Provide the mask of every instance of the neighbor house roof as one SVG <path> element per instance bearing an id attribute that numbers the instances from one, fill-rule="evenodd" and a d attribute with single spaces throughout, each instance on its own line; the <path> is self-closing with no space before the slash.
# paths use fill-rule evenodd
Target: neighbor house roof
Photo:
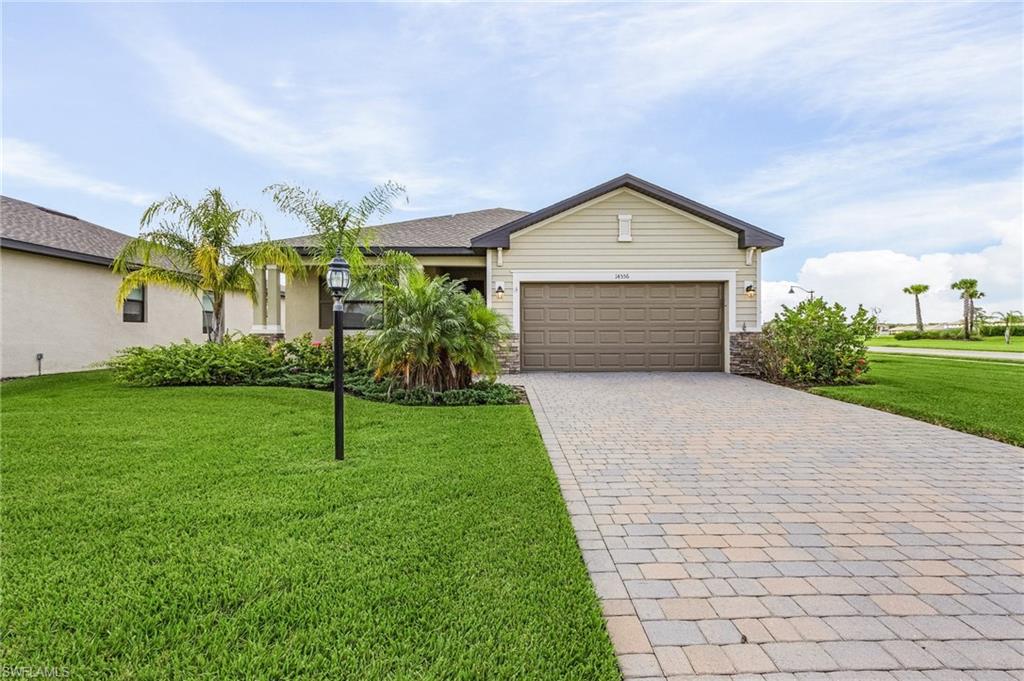
<path id="1" fill-rule="evenodd" d="M 371 249 L 400 249 L 416 254 L 471 254 L 472 239 L 477 236 L 528 214 L 524 211 L 501 208 L 493 208 L 470 212 L 416 219 L 373 226 L 369 228 L 371 232 Z M 281 240 L 299 250 L 313 246 L 315 236 L 303 236 Z"/>
<path id="2" fill-rule="evenodd" d="M 509 247 L 509 235 L 590 201 L 610 192 L 623 188 L 629 189 L 706 220 L 739 234 L 739 248 L 758 247 L 766 250 L 782 246 L 784 241 L 782 237 L 629 174 L 625 174 L 542 209 L 523 216 L 473 238 L 472 246 L 479 248 Z"/>
<path id="3" fill-rule="evenodd" d="M 0 245 L 5 248 L 109 266 L 121 249 L 132 237 L 61 212 L 5 196 L 0 196 Z"/>

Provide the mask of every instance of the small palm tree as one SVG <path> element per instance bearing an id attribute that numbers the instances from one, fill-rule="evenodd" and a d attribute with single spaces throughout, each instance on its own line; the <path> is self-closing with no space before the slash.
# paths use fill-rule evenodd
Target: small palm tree
<path id="1" fill-rule="evenodd" d="M 152 204 L 142 215 L 140 236 L 127 242 L 112 264 L 114 271 L 124 276 L 116 295 L 116 303 L 121 307 L 132 291 L 143 285 L 161 286 L 193 294 L 201 302 L 204 294 L 210 296 L 212 303 L 212 323 L 208 338 L 214 342 L 223 342 L 225 330 L 225 298 L 228 293 L 243 293 L 256 303 L 255 269 L 274 264 L 288 274 L 302 271 L 300 258 L 293 248 L 269 241 L 260 214 L 254 211 L 236 208 L 226 200 L 220 188 L 212 188 L 195 204 L 173 194 Z M 237 244 L 242 227 L 260 226 L 263 239 L 251 244 Z"/>
<path id="2" fill-rule="evenodd" d="M 917 330 L 922 333 L 924 329 L 922 313 L 920 301 L 920 296 L 929 290 L 929 285 L 921 284 L 913 284 L 903 289 L 903 292 L 914 296 L 915 304 Z"/>
<path id="3" fill-rule="evenodd" d="M 965 339 L 970 339 L 974 331 L 974 325 L 975 309 L 974 300 L 982 298 L 985 294 L 978 289 L 978 280 L 970 278 L 963 278 L 951 284 L 951 288 L 961 292 L 960 296 L 963 301 L 963 313 L 964 333 Z"/>
<path id="4" fill-rule="evenodd" d="M 451 280 L 446 276 L 430 278 L 420 270 L 408 274 L 402 284 L 386 286 L 380 331 L 370 340 L 371 351 L 377 364 L 376 377 L 396 377 L 407 388 L 423 388 L 436 391 L 469 387 L 474 374 L 484 375 L 492 379 L 497 376 L 499 365 L 496 348 L 507 330 L 507 321 L 488 307 L 478 291 L 462 292 L 462 280 Z"/>
<path id="5" fill-rule="evenodd" d="M 1004 324 L 1004 339 L 1006 344 L 1010 344 L 1013 328 L 1015 326 L 1024 323 L 1024 313 L 1017 311 L 1009 311 L 1005 312 L 998 312 L 994 313 L 994 318 L 998 321 Z"/>

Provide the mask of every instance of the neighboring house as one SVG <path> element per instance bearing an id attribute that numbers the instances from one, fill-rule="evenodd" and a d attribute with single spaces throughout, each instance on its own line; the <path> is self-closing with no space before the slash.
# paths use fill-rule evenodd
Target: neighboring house
<path id="1" fill-rule="evenodd" d="M 512 334 L 502 356 L 507 370 L 600 371 L 650 370 L 750 372 L 754 342 L 761 326 L 761 253 L 783 245 L 783 238 L 633 176 L 627 174 L 532 213 L 499 208 L 375 226 L 371 250 L 394 249 L 413 253 L 429 273 L 450 275 L 483 292 L 490 306 L 508 318 Z M 315 276 L 288 281 L 287 324 L 283 326 L 281 310 L 264 302 L 256 313 L 256 331 L 293 337 L 308 332 L 321 339 L 330 327 L 331 298 Z M 346 328 L 359 328 L 378 302 L 347 300 Z M 312 246 L 311 236 L 284 240 L 302 252 Z M 271 290 L 269 300 L 280 299 Z"/>
<path id="2" fill-rule="evenodd" d="M 69 215 L 12 198 L 0 197 L 0 281 L 2 285 L 0 308 L 0 368 L 3 378 L 87 369 L 111 357 L 119 349 L 134 345 L 153 345 L 188 339 L 198 342 L 205 341 L 209 314 L 204 313 L 203 303 L 192 296 L 158 287 L 140 288 L 119 311 L 114 298 L 122 277 L 110 271 L 112 260 L 131 237 Z M 227 328 L 248 332 L 251 327 L 252 304 L 242 296 L 235 296 L 227 302 Z"/>

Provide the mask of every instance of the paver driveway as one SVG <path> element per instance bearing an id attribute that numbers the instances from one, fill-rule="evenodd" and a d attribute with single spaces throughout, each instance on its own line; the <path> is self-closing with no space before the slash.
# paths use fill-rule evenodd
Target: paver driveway
<path id="1" fill-rule="evenodd" d="M 748 674 L 746 678 L 1019 679 L 1024 665 L 1024 569 L 1021 449 L 896 416 L 739 377 L 717 374 L 526 374 L 514 380 L 526 386 L 557 473 L 626 678 Z"/>

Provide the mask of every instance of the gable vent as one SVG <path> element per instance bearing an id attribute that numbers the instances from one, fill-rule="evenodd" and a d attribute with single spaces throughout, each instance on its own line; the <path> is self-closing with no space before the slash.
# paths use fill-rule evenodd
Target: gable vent
<path id="1" fill-rule="evenodd" d="M 618 242 L 628 242 L 632 241 L 631 230 L 631 224 L 632 216 L 627 214 L 620 214 L 618 217 Z"/>

